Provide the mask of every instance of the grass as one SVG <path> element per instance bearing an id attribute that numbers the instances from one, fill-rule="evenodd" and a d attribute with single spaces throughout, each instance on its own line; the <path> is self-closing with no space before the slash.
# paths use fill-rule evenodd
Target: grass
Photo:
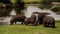
<path id="1" fill-rule="evenodd" d="M 32 26 L 20 25 L 10 25 L 0 26 L 0 34 L 60 34 L 60 21 L 56 21 L 56 27 L 58 28 L 47 28 L 43 27 L 43 25 L 36 26 Z"/>

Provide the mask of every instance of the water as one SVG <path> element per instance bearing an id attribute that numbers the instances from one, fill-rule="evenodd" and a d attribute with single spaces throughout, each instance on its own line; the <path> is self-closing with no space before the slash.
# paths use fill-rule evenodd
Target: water
<path id="1" fill-rule="evenodd" d="M 16 12 L 13 8 L 12 11 L 10 13 L 10 17 L 5 17 L 5 20 L 3 21 L 8 22 L 9 25 L 10 23 L 10 19 L 11 21 L 12 16 L 16 15 Z"/>
<path id="2" fill-rule="evenodd" d="M 33 12 L 42 12 L 42 10 L 36 6 L 27 6 L 26 12 L 27 11 L 26 13 L 25 11 L 25 15 L 27 18 L 30 17 Z"/>
<path id="3" fill-rule="evenodd" d="M 43 9 L 43 10 L 39 8 L 36 6 L 27 6 L 27 10 L 26 8 L 24 13 L 27 18 L 30 17 L 33 12 L 46 12 L 51 14 L 47 16 L 51 16 L 55 18 L 55 20 L 60 20 L 60 15 L 56 15 L 56 13 L 55 13 L 49 9 L 47 10 L 48 9 Z M 10 20 L 12 17 L 10 16 L 15 15 L 16 15 L 15 9 L 11 9 L 11 12 L 8 14 L 11 15 L 3 18 L 2 16 L 3 20 L 4 18 L 3 22 L 7 24 L 10 24 Z M 20 24 L 20 22 L 18 22 L 16 23 Z M 53 8 L 53 7 L 52 6 L 52 8 Z"/>
<path id="4" fill-rule="evenodd" d="M 51 14 L 47 16 L 51 16 L 55 18 L 55 20 L 60 20 L 60 15 L 58 15 L 52 11 L 50 10 L 51 8 L 50 9 L 46 10 L 48 9 L 43 9 L 43 10 L 39 8 L 36 6 L 28 6 L 26 10 L 27 12 L 25 14 L 27 18 L 31 16 L 33 12 L 46 12 Z M 51 7 L 54 8 L 56 6 Z"/>
<path id="5" fill-rule="evenodd" d="M 9 15 L 11 16 L 3 17 L 2 16 L 3 20 L 0 21 L 1 22 L 8 24 L 10 24 L 10 20 L 14 14 L 15 16 L 16 14 L 16 13 L 14 9 L 12 9 Z"/>
<path id="6" fill-rule="evenodd" d="M 13 17 L 4 17 L 4 18 L 3 22 L 7 24 L 10 24 L 10 19 Z"/>
<path id="7" fill-rule="evenodd" d="M 12 11 L 11 10 L 10 15 L 16 15 L 16 12 L 13 8 Z"/>
<path id="8" fill-rule="evenodd" d="M 50 13 L 51 14 L 47 16 L 53 16 L 51 17 L 55 18 L 55 20 L 60 20 L 60 15 L 58 15 L 52 11 L 50 10 L 46 10 L 46 9 L 42 11 L 45 12 Z"/>

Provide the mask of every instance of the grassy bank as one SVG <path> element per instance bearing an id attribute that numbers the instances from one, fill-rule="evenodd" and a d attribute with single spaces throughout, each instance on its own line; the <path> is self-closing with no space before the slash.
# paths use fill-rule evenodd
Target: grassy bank
<path id="1" fill-rule="evenodd" d="M 44 25 L 35 26 L 31 26 L 19 25 L 12 25 L 0 26 L 0 34 L 60 34 L 60 21 L 56 21 L 56 27 L 58 28 L 46 28 L 42 26 Z"/>

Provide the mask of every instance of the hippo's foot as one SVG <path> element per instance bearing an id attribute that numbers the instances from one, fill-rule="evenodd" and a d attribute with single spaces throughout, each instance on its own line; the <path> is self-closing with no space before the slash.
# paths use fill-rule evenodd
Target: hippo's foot
<path id="1" fill-rule="evenodd" d="M 10 25 L 12 25 L 11 23 Z"/>

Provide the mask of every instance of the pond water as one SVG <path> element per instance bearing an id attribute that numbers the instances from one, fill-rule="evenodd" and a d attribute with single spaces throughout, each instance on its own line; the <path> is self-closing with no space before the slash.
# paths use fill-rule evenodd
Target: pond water
<path id="1" fill-rule="evenodd" d="M 49 9 L 47 10 L 48 9 L 43 9 L 43 10 L 39 8 L 36 6 L 28 6 L 26 10 L 28 12 L 25 13 L 26 17 L 30 17 L 33 12 L 46 12 L 51 14 L 47 16 L 51 16 L 55 18 L 55 20 L 60 20 L 60 15 L 58 15 Z"/>

